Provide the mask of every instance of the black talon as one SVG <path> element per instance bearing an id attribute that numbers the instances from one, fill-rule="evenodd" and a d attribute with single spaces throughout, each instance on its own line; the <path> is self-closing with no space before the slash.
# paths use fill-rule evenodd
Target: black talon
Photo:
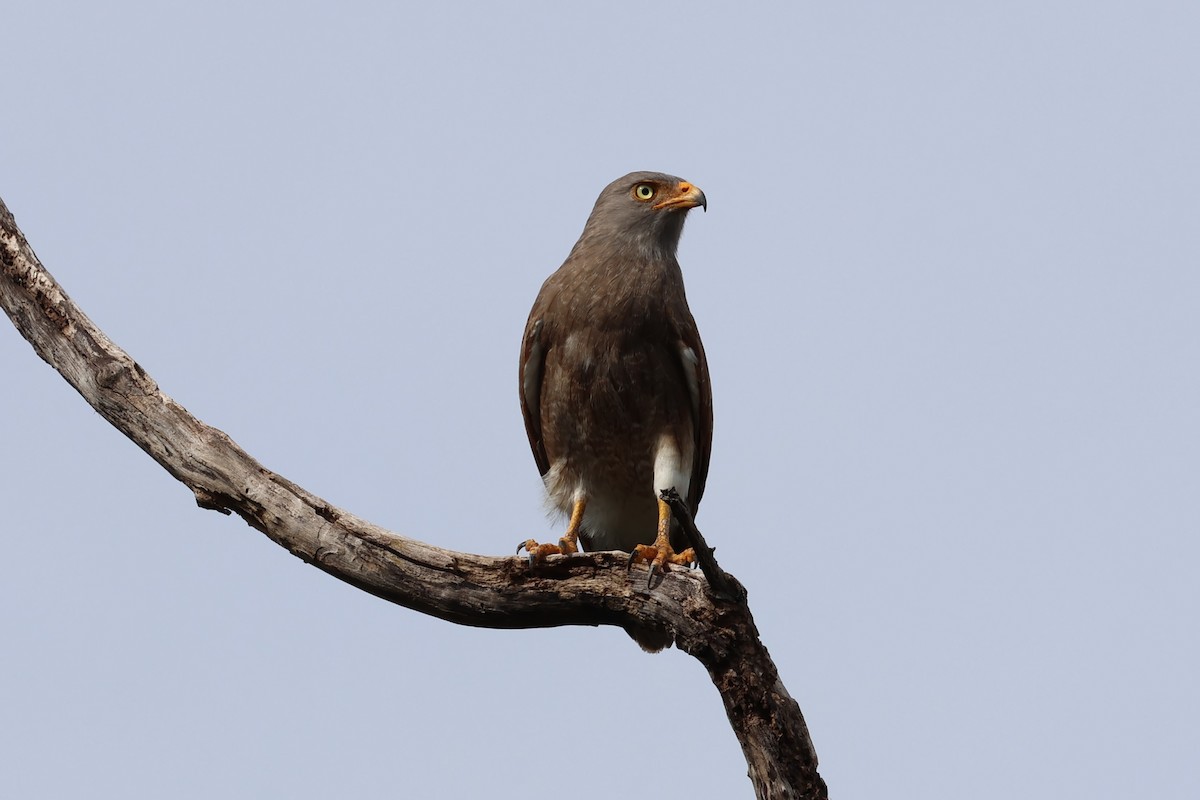
<path id="1" fill-rule="evenodd" d="M 646 588 L 648 591 L 651 587 L 651 583 L 656 571 L 656 564 L 652 561 L 648 572 L 648 576 L 646 584 Z"/>
<path id="2" fill-rule="evenodd" d="M 524 550 L 526 546 L 525 542 L 521 542 L 517 547 L 515 553 L 519 554 L 520 553 L 523 548 Z"/>

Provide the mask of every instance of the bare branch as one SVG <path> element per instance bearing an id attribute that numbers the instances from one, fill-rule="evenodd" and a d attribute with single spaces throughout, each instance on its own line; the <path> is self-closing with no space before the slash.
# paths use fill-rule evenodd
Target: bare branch
<path id="1" fill-rule="evenodd" d="M 758 798 L 825 798 L 828 792 L 817 771 L 817 758 L 799 707 L 787 693 L 755 627 L 740 584 L 711 563 L 727 583 L 723 592 L 710 591 L 708 580 L 694 571 L 674 569 L 643 590 L 645 581 L 627 574 L 628 557 L 620 553 L 594 553 L 552 558 L 535 568 L 516 557 L 490 557 L 449 551 L 389 532 L 330 504 L 262 466 L 222 432 L 199 421 L 163 392 L 145 371 L 86 317 L 39 262 L 5 205 L 0 200 L 0 304 L 24 337 L 95 410 L 192 491 L 200 507 L 235 514 L 295 555 L 339 579 L 396 604 L 460 624 L 494 628 L 523 628 L 568 625 L 613 625 L 673 644 L 702 661 L 718 689 L 749 764 L 749 773 Z"/>

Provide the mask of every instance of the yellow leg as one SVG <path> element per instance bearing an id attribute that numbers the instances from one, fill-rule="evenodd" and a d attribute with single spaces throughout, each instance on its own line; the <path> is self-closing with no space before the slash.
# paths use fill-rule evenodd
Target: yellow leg
<path id="1" fill-rule="evenodd" d="M 562 553 L 573 553 L 578 552 L 578 539 L 587 499 L 581 497 L 575 501 L 569 521 L 568 528 L 558 543 Z"/>
<path id="2" fill-rule="evenodd" d="M 586 498 L 578 498 L 573 505 L 568 527 L 558 544 L 540 544 L 534 539 L 527 540 L 519 545 L 517 549 L 518 554 L 523 548 L 527 552 L 531 564 L 543 561 L 548 555 L 557 554 L 569 554 L 578 552 L 578 540 L 584 512 L 586 505 Z"/>
<path id="3" fill-rule="evenodd" d="M 689 565 L 695 562 L 695 554 L 691 547 L 680 553 L 676 554 L 670 543 L 671 513 L 669 504 L 661 498 L 658 501 L 658 522 L 656 539 L 653 545 L 638 544 L 631 556 L 631 564 L 643 561 L 650 561 L 650 579 L 659 568 L 665 569 L 665 564 Z"/>

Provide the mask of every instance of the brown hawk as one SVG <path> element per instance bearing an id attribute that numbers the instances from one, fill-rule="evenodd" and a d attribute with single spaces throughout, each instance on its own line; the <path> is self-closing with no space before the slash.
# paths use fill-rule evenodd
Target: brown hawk
<path id="1" fill-rule="evenodd" d="M 576 552 L 578 541 L 588 550 L 623 550 L 651 563 L 651 574 L 666 563 L 687 564 L 695 560 L 691 548 L 677 553 L 683 542 L 659 491 L 675 488 L 694 515 L 703 492 L 709 464 L 712 429 L 711 391 L 704 349 L 687 302 L 676 250 L 689 209 L 707 206 L 704 192 L 685 180 L 656 172 L 634 172 L 611 183 L 602 191 L 580 237 L 561 267 L 544 282 L 526 324 L 520 359 L 520 400 L 530 444 L 552 507 L 569 517 L 568 527 L 558 544 L 521 543 L 533 562 L 552 554 Z"/>

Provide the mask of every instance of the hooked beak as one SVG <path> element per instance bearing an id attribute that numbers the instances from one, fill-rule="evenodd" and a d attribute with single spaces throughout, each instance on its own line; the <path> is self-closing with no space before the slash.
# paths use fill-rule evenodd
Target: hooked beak
<path id="1" fill-rule="evenodd" d="M 701 189 L 686 181 L 680 181 L 675 188 L 674 193 L 669 197 L 654 205 L 653 208 L 657 210 L 678 208 L 683 209 L 688 209 L 700 206 L 706 211 L 707 207 L 706 197 Z"/>

